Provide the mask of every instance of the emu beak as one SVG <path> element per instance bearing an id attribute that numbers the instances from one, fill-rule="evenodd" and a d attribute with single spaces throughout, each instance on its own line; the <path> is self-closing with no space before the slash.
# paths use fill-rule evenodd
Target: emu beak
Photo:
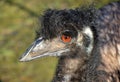
<path id="1" fill-rule="evenodd" d="M 64 49 L 64 45 L 55 40 L 51 41 L 47 41 L 46 39 L 46 41 L 42 38 L 40 38 L 38 39 L 32 43 L 32 44 L 21 57 L 20 60 L 21 61 L 27 61 L 42 57 L 47 56 L 57 56 L 61 55 L 61 53 L 65 52 L 68 50 Z M 58 44 L 56 44 L 57 42 Z"/>
<path id="2" fill-rule="evenodd" d="M 40 38 L 38 39 L 31 44 L 31 45 L 26 51 L 20 58 L 20 61 L 28 61 L 39 57 L 46 56 L 44 55 L 39 55 L 38 52 L 39 52 L 38 49 L 41 50 L 43 50 L 43 44 L 44 46 L 43 40 L 44 39 Z"/>

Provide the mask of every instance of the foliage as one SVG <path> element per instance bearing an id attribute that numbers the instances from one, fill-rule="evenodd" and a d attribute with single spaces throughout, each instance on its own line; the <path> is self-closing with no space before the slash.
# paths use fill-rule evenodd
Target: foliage
<path id="1" fill-rule="evenodd" d="M 25 50 L 34 40 L 35 35 L 35 31 L 38 26 L 37 22 L 38 18 L 38 16 L 40 16 L 45 9 L 50 8 L 62 9 L 67 8 L 73 8 L 78 7 L 82 5 L 86 5 L 89 3 L 95 2 L 92 0 L 50 0 L 0 0 L 0 47 L 0 82 L 50 82 L 54 74 L 55 67 L 57 63 L 57 58 L 49 57 L 36 60 L 29 62 L 19 62 L 19 57 Z M 108 3 L 109 2 L 116 1 L 118 0 L 96 0 L 96 3 L 95 1 L 97 7 L 100 7 Z"/>

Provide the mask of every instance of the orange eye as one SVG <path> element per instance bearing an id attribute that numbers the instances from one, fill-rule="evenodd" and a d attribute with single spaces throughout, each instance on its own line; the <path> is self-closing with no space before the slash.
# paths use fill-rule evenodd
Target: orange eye
<path id="1" fill-rule="evenodd" d="M 66 35 L 62 35 L 61 39 L 62 39 L 63 42 L 67 43 L 71 41 L 71 37 Z"/>

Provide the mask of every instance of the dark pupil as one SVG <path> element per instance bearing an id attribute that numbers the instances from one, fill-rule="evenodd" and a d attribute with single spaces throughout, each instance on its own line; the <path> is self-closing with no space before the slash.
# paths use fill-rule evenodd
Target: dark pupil
<path id="1" fill-rule="evenodd" d="M 66 36 L 65 34 L 65 39 L 68 39 L 69 37 L 70 36 Z"/>

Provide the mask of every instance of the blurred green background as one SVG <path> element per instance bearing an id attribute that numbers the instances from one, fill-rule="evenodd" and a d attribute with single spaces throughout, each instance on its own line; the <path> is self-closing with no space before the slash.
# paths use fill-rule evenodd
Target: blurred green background
<path id="1" fill-rule="evenodd" d="M 95 2 L 96 1 L 96 5 L 98 8 L 110 2 L 117 1 L 119 0 L 1 0 L 0 1 L 0 82 L 50 82 L 54 74 L 56 65 L 57 63 L 57 58 L 53 57 L 49 57 L 38 59 L 28 62 L 19 62 L 19 58 L 28 46 L 34 41 L 35 35 L 35 30 L 37 29 L 38 25 L 38 18 L 43 12 L 45 10 L 48 8 L 64 9 L 65 8 L 73 8 L 78 7 L 82 5 L 86 5 L 89 3 Z"/>

